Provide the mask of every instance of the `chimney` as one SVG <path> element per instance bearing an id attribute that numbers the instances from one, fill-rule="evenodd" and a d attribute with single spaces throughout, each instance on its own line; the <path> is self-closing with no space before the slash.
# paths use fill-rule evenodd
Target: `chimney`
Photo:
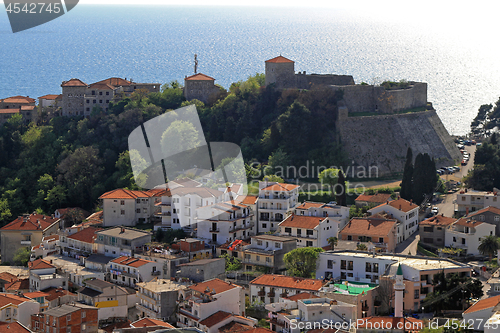
<path id="1" fill-rule="evenodd" d="M 53 279 L 56 279 L 56 273 L 53 273 Z"/>
<path id="2" fill-rule="evenodd" d="M 400 203 L 399 208 L 400 211 L 402 209 L 402 205 Z"/>
<path id="3" fill-rule="evenodd" d="M 125 230 L 122 226 L 120 233 L 124 233 L 125 231 Z"/>

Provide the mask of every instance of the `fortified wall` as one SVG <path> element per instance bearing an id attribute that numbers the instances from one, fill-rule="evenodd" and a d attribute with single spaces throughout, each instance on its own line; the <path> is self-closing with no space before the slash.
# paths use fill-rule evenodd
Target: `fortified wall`
<path id="1" fill-rule="evenodd" d="M 461 155 L 451 137 L 442 123 L 435 110 L 400 114 L 392 114 L 356 117 L 349 117 L 347 111 L 342 106 L 339 110 L 339 118 L 337 122 L 337 129 L 340 134 L 340 139 L 343 150 L 348 154 L 349 159 L 353 161 L 355 166 L 367 169 L 375 167 L 378 169 L 378 177 L 403 171 L 408 147 L 411 147 L 414 157 L 419 153 L 428 153 L 435 161 L 437 167 L 456 165 L 461 159 Z"/>

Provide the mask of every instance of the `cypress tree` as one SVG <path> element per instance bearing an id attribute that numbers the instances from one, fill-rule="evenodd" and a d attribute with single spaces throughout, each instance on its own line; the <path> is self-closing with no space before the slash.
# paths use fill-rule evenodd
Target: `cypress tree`
<path id="1" fill-rule="evenodd" d="M 343 206 L 347 206 L 347 202 L 346 191 L 347 191 L 346 187 L 345 178 L 342 171 L 340 169 L 338 176 L 337 184 L 336 189 L 336 198 L 337 204 Z"/>
<path id="2" fill-rule="evenodd" d="M 417 204 L 420 204 L 423 200 L 429 185 L 426 184 L 427 179 L 425 163 L 425 158 L 423 154 L 419 153 L 416 157 L 414 166 L 413 175 L 412 200 Z"/>
<path id="3" fill-rule="evenodd" d="M 400 193 L 401 197 L 407 200 L 411 200 L 412 198 L 412 185 L 413 169 L 414 171 L 413 164 L 413 159 L 412 150 L 409 146 L 408 148 L 406 157 L 406 161 L 404 169 L 403 176 L 401 184 L 401 188 Z"/>

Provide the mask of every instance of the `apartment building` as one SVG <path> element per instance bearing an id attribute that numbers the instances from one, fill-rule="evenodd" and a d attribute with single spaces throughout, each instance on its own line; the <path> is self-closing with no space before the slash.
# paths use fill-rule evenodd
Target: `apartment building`
<path id="1" fill-rule="evenodd" d="M 151 241 L 152 235 L 150 232 L 137 229 L 122 227 L 115 227 L 96 232 L 98 238 L 94 241 L 97 243 L 97 252 L 106 256 L 116 257 L 121 256 L 133 256 L 136 251 L 142 251 L 143 246 Z"/>
<path id="2" fill-rule="evenodd" d="M 229 201 L 225 202 L 217 203 L 213 205 L 201 207 L 197 209 L 197 237 L 214 246 L 218 245 L 238 239 L 246 239 L 256 234 L 256 224 L 252 222 L 253 216 L 250 212 L 249 207 L 243 204 Z"/>
<path id="3" fill-rule="evenodd" d="M 263 233 L 271 231 L 276 231 L 278 228 L 278 224 L 283 221 L 290 212 L 298 205 L 299 185 L 287 184 L 275 182 L 259 182 L 258 208 L 258 229 L 259 233 Z"/>
<path id="4" fill-rule="evenodd" d="M 2 262 L 13 262 L 14 254 L 21 248 L 27 248 L 31 250 L 33 246 L 39 245 L 42 241 L 43 237 L 56 234 L 59 228 L 59 219 L 49 216 L 33 213 L 31 214 L 24 214 L 0 229 L 0 242 L 2 257 Z"/>
<path id="5" fill-rule="evenodd" d="M 32 247 L 31 252 L 30 261 L 34 260 L 37 258 L 43 258 L 47 256 L 59 252 L 59 242 L 60 238 L 59 235 L 50 235 L 48 236 L 44 236 L 41 243 Z"/>
<path id="6" fill-rule="evenodd" d="M 73 332 L 98 333 L 98 309 L 94 307 L 76 303 L 71 304 L 65 304 L 49 310 L 43 313 L 31 315 L 31 326 L 34 332 L 39 333 L 69 333 Z"/>
<path id="7" fill-rule="evenodd" d="M 322 217 L 299 215 L 293 213 L 284 220 L 278 224 L 278 230 L 277 235 L 296 238 L 297 243 L 297 247 L 322 247 L 328 245 L 328 238 L 333 237 L 337 237 L 338 233 L 339 222 L 334 220 L 329 217 Z"/>
<path id="8" fill-rule="evenodd" d="M 12 294 L 0 294 L 0 321 L 10 323 L 18 322 L 27 327 L 29 327 L 31 323 L 31 315 L 39 312 L 40 308 L 40 304 L 36 301 L 25 297 Z"/>
<path id="9" fill-rule="evenodd" d="M 67 277 L 61 275 L 56 272 L 56 266 L 50 261 L 42 259 L 38 259 L 28 263 L 29 271 L 29 279 L 30 291 L 40 291 L 52 287 L 61 287 L 67 290 L 68 286 L 68 282 Z"/>
<path id="10" fill-rule="evenodd" d="M 60 236 L 60 247 L 63 254 L 70 257 L 86 256 L 97 253 L 98 247 L 96 241 L 97 237 L 96 233 L 102 230 L 102 228 L 89 227 L 68 236 L 64 235 Z"/>
<path id="11" fill-rule="evenodd" d="M 323 286 L 323 281 L 318 279 L 311 279 L 288 276 L 272 274 L 264 274 L 251 281 L 249 284 L 250 290 L 250 302 L 253 304 L 267 304 L 274 303 L 279 297 L 283 298 L 306 292 L 317 295 Z"/>
<path id="12" fill-rule="evenodd" d="M 492 206 L 487 207 L 470 213 L 466 216 L 470 219 L 492 224 L 496 226 L 495 233 L 498 236 L 500 236 L 500 208 Z"/>
<path id="13" fill-rule="evenodd" d="M 404 241 L 418 230 L 419 216 L 419 206 L 411 202 L 401 198 L 396 199 L 398 200 L 392 200 L 368 210 L 372 215 L 379 213 L 384 213 L 388 214 L 393 218 L 400 222 L 398 229 L 397 243 Z"/>
<path id="14" fill-rule="evenodd" d="M 165 279 L 156 279 L 152 281 L 137 283 L 138 290 L 137 294 L 139 301 L 136 305 L 137 310 L 139 311 L 142 318 L 152 318 L 164 320 L 172 320 L 175 312 L 180 290 L 184 290 L 189 285 L 187 284 Z"/>
<path id="15" fill-rule="evenodd" d="M 135 287 L 138 282 L 149 281 L 155 277 L 162 278 L 163 272 L 159 264 L 152 261 L 131 257 L 125 256 L 121 256 L 110 261 L 107 266 L 110 273 L 110 282 L 131 287 Z"/>
<path id="16" fill-rule="evenodd" d="M 445 247 L 445 232 L 448 226 L 454 223 L 457 219 L 441 215 L 437 215 L 430 218 L 424 220 L 419 223 L 419 230 L 420 240 L 424 243 L 432 246 L 439 247 Z"/>
<path id="17" fill-rule="evenodd" d="M 19 114 L 21 115 L 24 122 L 27 123 L 37 120 L 37 109 L 35 104 L 36 100 L 27 96 L 13 96 L 4 99 L 0 99 L 0 125 L 6 122 L 13 116 Z"/>
<path id="18" fill-rule="evenodd" d="M 470 219 L 468 217 L 464 217 L 457 220 L 445 228 L 445 246 L 448 247 L 459 248 L 463 250 L 464 254 L 479 255 L 480 253 L 478 248 L 483 238 L 495 234 L 496 225 Z"/>
<path id="19" fill-rule="evenodd" d="M 296 207 L 294 211 L 296 215 L 310 216 L 321 217 L 329 217 L 329 220 L 337 222 L 339 231 L 348 222 L 349 218 L 349 207 L 337 205 L 335 202 L 330 203 L 308 202 L 306 201 Z"/>
<path id="20" fill-rule="evenodd" d="M 204 259 L 193 261 L 194 262 L 184 263 L 179 265 L 180 271 L 177 275 L 181 278 L 186 278 L 194 282 L 200 282 L 220 277 L 225 275 L 225 266 L 226 262 L 224 258 L 214 258 L 212 259 Z"/>
<path id="21" fill-rule="evenodd" d="M 104 320 L 113 317 L 122 318 L 126 318 L 128 309 L 128 298 L 129 292 L 124 287 L 118 286 L 112 283 L 98 279 L 85 280 L 85 286 L 79 289 L 77 292 L 79 302 L 93 307 L 98 308 L 98 320 Z"/>
<path id="22" fill-rule="evenodd" d="M 460 214 L 465 215 L 482 209 L 488 207 L 494 207 L 500 209 L 500 205 L 499 194 L 497 190 L 491 191 L 478 191 L 465 189 L 457 193 L 456 204 L 455 210 Z"/>

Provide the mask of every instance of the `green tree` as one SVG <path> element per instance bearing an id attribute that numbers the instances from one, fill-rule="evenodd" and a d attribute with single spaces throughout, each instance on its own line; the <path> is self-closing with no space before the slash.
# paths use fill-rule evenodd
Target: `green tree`
<path id="1" fill-rule="evenodd" d="M 367 247 L 366 244 L 362 243 L 358 243 L 360 244 L 357 244 L 357 250 L 363 251 L 367 251 Z"/>
<path id="2" fill-rule="evenodd" d="M 412 199 L 413 171 L 413 157 L 412 150 L 409 146 L 407 150 L 406 160 L 404 168 L 402 181 L 401 184 L 401 190 L 400 192 L 401 198 L 408 200 L 408 201 Z"/>
<path id="3" fill-rule="evenodd" d="M 286 152 L 285 152 L 280 148 L 277 149 L 277 150 L 272 153 L 269 157 L 268 165 L 272 168 L 272 172 L 276 175 L 282 178 L 286 178 L 285 173 L 286 175 L 286 170 L 289 163 L 289 158 Z"/>
<path id="4" fill-rule="evenodd" d="M 24 248 L 19 248 L 14 254 L 13 260 L 16 265 L 25 266 L 27 266 L 28 261 L 29 261 L 31 254 L 31 250 L 27 247 L 22 247 Z"/>
<path id="5" fill-rule="evenodd" d="M 280 177 L 272 174 L 271 175 L 267 175 L 263 177 L 263 181 L 273 182 L 284 183 L 284 182 L 283 178 Z"/>
<path id="6" fill-rule="evenodd" d="M 321 171 L 321 172 L 318 177 L 320 183 L 323 185 L 328 184 L 331 188 L 332 197 L 333 196 L 335 196 L 335 185 L 337 184 L 339 177 L 339 169 L 331 168 Z"/>
<path id="7" fill-rule="evenodd" d="M 237 258 L 233 257 L 226 253 L 220 256 L 225 259 L 226 267 L 226 271 L 236 271 L 241 269 L 242 267 L 241 261 Z"/>
<path id="8" fill-rule="evenodd" d="M 198 130 L 189 122 L 181 120 L 177 120 L 172 122 L 168 128 L 164 132 L 161 137 L 161 141 L 160 142 L 163 152 L 167 153 L 174 150 L 177 152 L 186 151 L 199 146 L 200 145 L 199 134 Z"/>
<path id="9" fill-rule="evenodd" d="M 338 238 L 336 237 L 329 237 L 327 240 L 327 241 L 331 248 L 331 250 L 335 250 L 334 249 L 338 242 Z"/>
<path id="10" fill-rule="evenodd" d="M 342 171 L 339 171 L 337 185 L 335 186 L 335 190 L 336 200 L 337 204 L 341 206 L 347 206 L 347 190 L 346 183 L 344 175 Z"/>
<path id="11" fill-rule="evenodd" d="M 285 265 L 289 275 L 293 276 L 310 278 L 314 276 L 316 269 L 316 262 L 320 252 L 325 251 L 321 248 L 313 247 L 303 247 L 291 251 L 284 255 L 284 259 Z"/>
<path id="12" fill-rule="evenodd" d="M 499 238 L 493 235 L 492 235 L 482 238 L 480 245 L 478 247 L 479 252 L 484 255 L 488 255 L 491 262 L 493 256 L 495 256 L 497 252 L 500 247 L 500 243 Z"/>

